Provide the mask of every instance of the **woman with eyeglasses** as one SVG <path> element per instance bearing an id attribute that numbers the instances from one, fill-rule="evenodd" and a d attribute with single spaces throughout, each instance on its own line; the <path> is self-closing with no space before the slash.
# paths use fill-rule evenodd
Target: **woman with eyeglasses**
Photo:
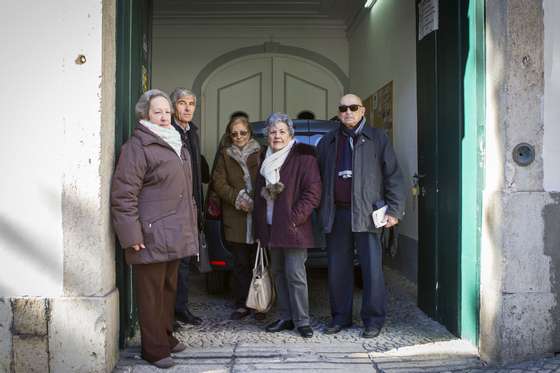
<path id="1" fill-rule="evenodd" d="M 314 245 L 311 215 L 314 209 L 319 206 L 322 186 L 318 164 L 313 146 L 295 142 L 293 122 L 286 114 L 274 113 L 266 119 L 266 134 L 268 145 L 257 179 L 254 216 L 255 220 L 255 236 L 264 245 L 270 248 L 272 271 L 277 293 L 279 319 L 266 327 L 267 332 L 279 332 L 296 328 L 302 337 L 309 338 L 313 336 L 313 331 L 310 325 L 308 291 L 305 263 L 307 258 L 307 248 Z"/>
<path id="2" fill-rule="evenodd" d="M 252 311 L 245 306 L 251 280 L 256 251 L 256 246 L 254 241 L 252 216 L 255 181 L 259 166 L 261 146 L 253 139 L 250 124 L 245 116 L 236 116 L 231 119 L 226 128 L 226 134 L 223 146 L 218 155 L 212 177 L 212 188 L 221 200 L 223 225 L 226 245 L 234 257 L 233 280 L 234 302 L 235 311 L 231 314 L 230 319 L 238 320 L 248 316 Z M 264 319 L 264 313 L 255 313 L 256 319 Z"/>

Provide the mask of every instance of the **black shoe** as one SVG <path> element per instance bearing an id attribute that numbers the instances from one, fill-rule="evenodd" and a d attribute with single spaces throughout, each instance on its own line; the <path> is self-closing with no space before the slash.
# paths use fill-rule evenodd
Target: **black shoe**
<path id="1" fill-rule="evenodd" d="M 323 333 L 329 335 L 336 334 L 343 330 L 343 329 L 348 328 L 352 325 L 350 324 L 343 325 L 333 323 L 324 329 Z"/>
<path id="2" fill-rule="evenodd" d="M 256 321 L 262 321 L 266 319 L 266 313 L 256 312 L 255 312 L 254 316 Z"/>
<path id="3" fill-rule="evenodd" d="M 265 330 L 268 332 L 279 332 L 285 330 L 290 330 L 294 329 L 294 325 L 292 321 L 293 320 L 278 320 L 266 326 Z"/>
<path id="4" fill-rule="evenodd" d="M 196 325 L 200 325 L 202 323 L 202 319 L 194 315 L 187 309 L 187 310 L 179 312 L 175 312 L 175 319 L 179 321 L 186 324 Z"/>
<path id="5" fill-rule="evenodd" d="M 311 338 L 313 335 L 313 331 L 310 325 L 305 325 L 297 328 L 298 331 L 303 338 Z"/>
<path id="6" fill-rule="evenodd" d="M 245 308 L 238 308 L 237 310 L 233 312 L 230 316 L 230 320 L 239 320 L 243 318 L 244 318 L 250 314 L 250 310 Z"/>
<path id="7" fill-rule="evenodd" d="M 361 335 L 363 339 L 364 338 L 374 338 L 376 337 L 380 334 L 381 330 L 382 329 L 375 326 L 367 326 L 369 327 L 365 327 Z"/>

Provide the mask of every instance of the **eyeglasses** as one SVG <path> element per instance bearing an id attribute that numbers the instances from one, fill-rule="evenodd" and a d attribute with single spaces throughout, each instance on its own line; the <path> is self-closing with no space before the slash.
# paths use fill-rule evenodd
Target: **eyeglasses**
<path id="1" fill-rule="evenodd" d="M 240 131 L 238 132 L 234 132 L 230 133 L 230 135 L 232 138 L 241 137 L 245 137 L 248 133 L 248 131 Z"/>
<path id="2" fill-rule="evenodd" d="M 350 105 L 342 105 L 338 106 L 338 108 L 339 112 L 343 113 L 347 111 L 349 109 L 353 112 L 359 111 L 357 110 L 362 107 L 363 107 L 362 105 L 354 104 Z"/>

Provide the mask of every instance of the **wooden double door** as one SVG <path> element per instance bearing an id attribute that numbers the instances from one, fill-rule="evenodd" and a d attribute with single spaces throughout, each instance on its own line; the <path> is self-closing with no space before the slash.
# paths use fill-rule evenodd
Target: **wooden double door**
<path id="1" fill-rule="evenodd" d="M 303 110 L 313 113 L 316 119 L 328 119 L 335 115 L 338 101 L 343 92 L 343 85 L 332 73 L 312 61 L 294 56 L 273 54 L 258 54 L 235 60 L 225 64 L 210 75 L 202 87 L 201 108 L 202 112 L 201 131 L 202 151 L 209 161 L 213 159 L 217 146 L 231 115 L 240 111 L 246 113 L 252 121 L 264 120 L 272 112 L 283 112 L 295 119 Z"/>

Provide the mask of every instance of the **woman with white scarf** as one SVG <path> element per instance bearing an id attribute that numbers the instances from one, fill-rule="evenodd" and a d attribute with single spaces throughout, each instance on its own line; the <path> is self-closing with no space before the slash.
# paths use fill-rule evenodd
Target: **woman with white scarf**
<path id="1" fill-rule="evenodd" d="M 162 91 L 154 89 L 144 93 L 137 102 L 135 109 L 139 122 L 128 141 L 122 147 L 111 187 L 111 209 L 114 228 L 124 252 L 127 264 L 132 264 L 141 336 L 142 358 L 160 368 L 169 368 L 175 364 L 170 354 L 183 351 L 187 347 L 172 335 L 178 270 L 180 259 L 187 256 L 195 256 L 198 252 L 197 215 L 193 194 L 191 162 L 189 153 L 183 145 L 179 134 L 171 125 L 172 106 L 169 97 Z"/>
<path id="2" fill-rule="evenodd" d="M 305 263 L 307 256 L 307 248 L 314 245 L 311 217 L 314 208 L 318 207 L 321 194 L 321 180 L 314 148 L 308 144 L 295 143 L 293 123 L 286 114 L 273 113 L 266 120 L 266 133 L 268 145 L 255 186 L 255 201 L 254 214 L 255 236 L 264 245 L 270 248 L 272 271 L 277 293 L 278 309 L 280 318 L 266 327 L 267 332 L 277 332 L 296 329 L 303 338 L 313 337 L 313 331 L 310 325 L 308 293 Z"/>
<path id="3" fill-rule="evenodd" d="M 212 176 L 212 189 L 220 198 L 222 209 L 222 217 L 226 246 L 234 257 L 233 280 L 234 303 L 235 311 L 231 314 L 230 319 L 239 320 L 249 315 L 251 311 L 245 305 L 252 276 L 252 270 L 255 259 L 256 249 L 253 232 L 253 221 L 252 216 L 255 180 L 259 167 L 261 146 L 252 137 L 252 130 L 246 117 L 237 116 L 232 118 L 226 128 L 223 147 L 218 154 Z M 263 319 L 265 315 L 261 313 L 255 313 L 255 317 L 258 321 Z"/>

